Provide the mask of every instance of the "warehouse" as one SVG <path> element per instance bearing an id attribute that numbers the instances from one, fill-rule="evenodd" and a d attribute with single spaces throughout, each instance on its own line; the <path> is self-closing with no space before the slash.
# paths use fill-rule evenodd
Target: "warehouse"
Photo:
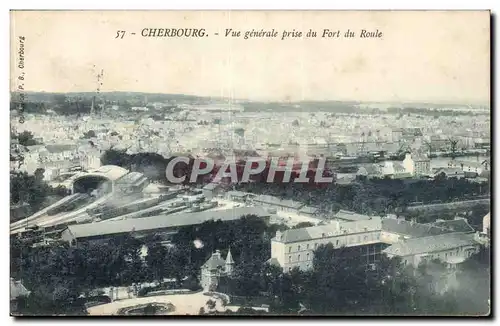
<path id="1" fill-rule="evenodd" d="M 239 219 L 244 216 L 253 215 L 265 219 L 267 223 L 270 216 L 262 207 L 240 207 L 231 209 L 214 211 L 205 211 L 193 213 L 184 213 L 173 215 L 160 215 L 151 217 L 113 221 L 107 221 L 95 223 L 69 225 L 61 234 L 61 239 L 73 245 L 77 245 L 78 242 L 85 241 L 105 241 L 118 236 L 129 234 L 139 237 L 149 234 L 161 234 L 167 237 L 176 233 L 179 228 L 186 226 L 201 224 L 211 220 L 231 221 Z"/>

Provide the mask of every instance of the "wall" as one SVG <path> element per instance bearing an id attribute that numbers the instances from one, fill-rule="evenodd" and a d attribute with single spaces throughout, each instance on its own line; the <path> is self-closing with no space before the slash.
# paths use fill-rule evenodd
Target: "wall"
<path id="1" fill-rule="evenodd" d="M 336 250 L 343 247 L 353 247 L 380 243 L 380 236 L 381 232 L 377 230 L 378 231 L 372 231 L 360 233 L 342 235 L 298 242 L 285 244 L 277 241 L 272 242 L 271 247 L 272 257 L 277 259 L 280 264 L 286 273 L 290 268 L 298 267 L 304 270 L 311 268 L 315 250 L 321 245 L 331 243 Z"/>

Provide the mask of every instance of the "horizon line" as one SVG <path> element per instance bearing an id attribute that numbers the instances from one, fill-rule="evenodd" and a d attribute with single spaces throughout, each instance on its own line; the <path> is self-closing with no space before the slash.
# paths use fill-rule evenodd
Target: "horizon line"
<path id="1" fill-rule="evenodd" d="M 228 101 L 241 101 L 267 103 L 278 103 L 289 104 L 309 102 L 344 102 L 367 103 L 394 104 L 428 104 L 451 105 L 455 105 L 488 106 L 491 110 L 491 99 L 483 101 L 473 100 L 463 100 L 459 103 L 449 99 L 439 100 L 426 99 L 418 100 L 403 99 L 399 100 L 367 100 L 345 99 L 308 99 L 296 100 L 262 99 L 234 98 L 219 96 L 205 95 L 201 95 L 181 93 L 169 93 L 146 91 L 118 90 L 114 91 L 100 91 L 99 94 L 114 93 L 131 93 L 157 95 L 183 96 L 196 97 L 202 99 L 216 99 Z M 17 90 L 11 90 L 10 93 L 20 93 L 59 94 L 69 94 L 80 93 L 91 94 L 96 92 L 91 90 L 73 91 L 66 92 L 58 91 L 32 90 L 25 90 L 21 91 Z"/>

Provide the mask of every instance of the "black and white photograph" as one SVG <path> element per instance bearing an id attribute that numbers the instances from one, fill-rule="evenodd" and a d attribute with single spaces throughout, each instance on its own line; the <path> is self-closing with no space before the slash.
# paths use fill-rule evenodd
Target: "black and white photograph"
<path id="1" fill-rule="evenodd" d="M 237 316 L 282 317 L 326 316 L 333 317 L 407 316 L 486 317 L 491 315 L 491 192 L 492 186 L 491 11 L 373 11 L 127 10 L 11 10 L 10 19 L 10 315 L 19 318 L 27 316 L 112 316 L 116 317 L 161 316 L 233 317 Z"/>

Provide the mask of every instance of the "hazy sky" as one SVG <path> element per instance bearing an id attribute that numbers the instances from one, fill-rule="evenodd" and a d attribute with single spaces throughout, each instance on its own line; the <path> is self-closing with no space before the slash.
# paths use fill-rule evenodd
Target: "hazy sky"
<path id="1" fill-rule="evenodd" d="M 466 102 L 490 103 L 490 41 L 489 12 L 337 12 L 299 11 L 277 12 L 256 11 L 238 12 L 207 11 L 203 12 L 133 11 L 55 11 L 25 11 L 11 13 L 12 53 L 11 59 L 12 77 L 17 79 L 18 36 L 25 36 L 25 86 L 27 90 L 52 92 L 93 91 L 96 87 L 95 75 L 99 69 L 104 69 L 103 91 L 127 91 L 175 93 L 267 100 L 451 101 L 455 103 Z M 140 35 L 143 28 L 205 28 L 209 36 L 201 38 L 145 38 Z M 275 39 L 224 38 L 225 28 L 244 31 L 253 29 L 278 30 L 279 36 Z M 340 30 L 342 35 L 349 29 L 359 34 L 361 29 L 382 31 L 382 39 L 340 38 L 321 38 L 323 29 Z M 281 40 L 283 29 L 307 32 L 310 28 L 318 32 L 318 38 L 298 38 Z M 123 39 L 115 39 L 117 30 L 128 31 Z"/>

